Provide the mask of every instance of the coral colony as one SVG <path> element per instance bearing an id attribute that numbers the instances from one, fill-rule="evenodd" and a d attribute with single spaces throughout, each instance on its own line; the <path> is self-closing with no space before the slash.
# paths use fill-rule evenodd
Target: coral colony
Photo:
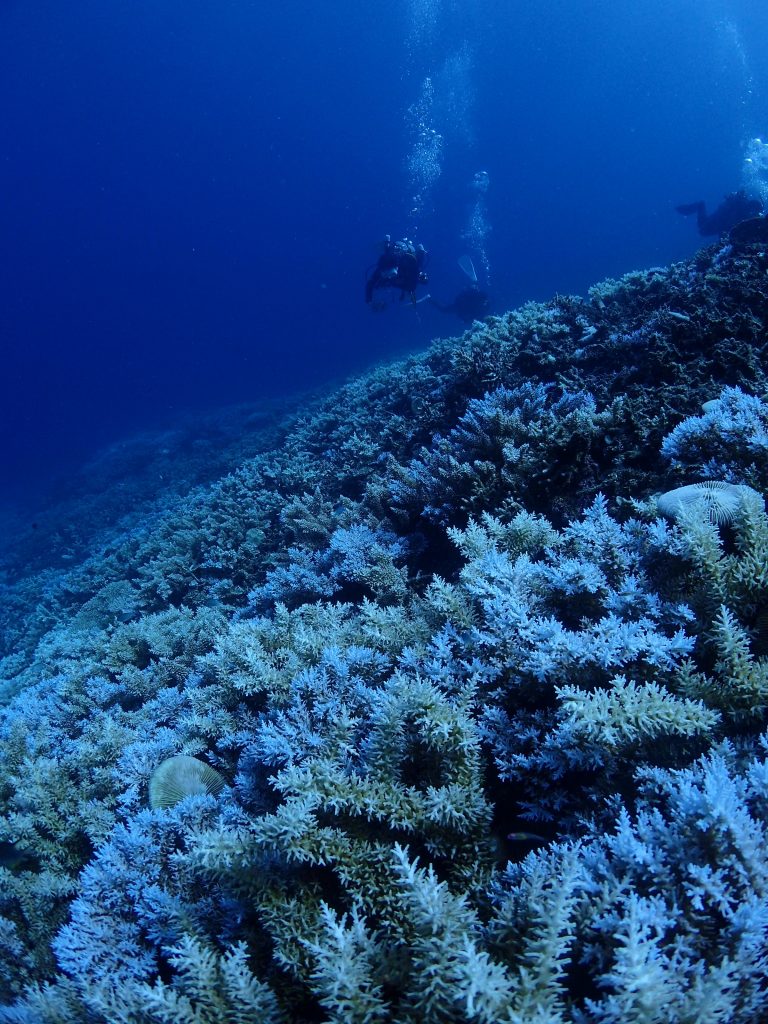
<path id="1" fill-rule="evenodd" d="M 0 821 L 0 1020 L 17 1024 L 244 1024 L 479 1022 L 483 1024 L 751 1024 L 768 1019 L 768 762 L 768 525 L 763 498 L 768 486 L 768 256 L 762 243 L 715 245 L 685 263 L 601 283 L 584 298 L 560 297 L 493 318 L 402 362 L 376 369 L 275 424 L 255 423 L 248 453 L 234 434 L 222 475 L 152 496 L 104 458 L 77 535 L 47 539 L 48 565 L 36 561 L 39 535 L 21 540 L 2 577 L 2 817 Z"/>

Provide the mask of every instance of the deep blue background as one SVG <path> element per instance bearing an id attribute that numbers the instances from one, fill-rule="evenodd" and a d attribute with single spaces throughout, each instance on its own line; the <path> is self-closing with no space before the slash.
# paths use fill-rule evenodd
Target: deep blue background
<path id="1" fill-rule="evenodd" d="M 490 174 L 487 208 L 494 311 L 557 292 L 582 292 L 600 278 L 688 256 L 700 243 L 693 225 L 672 212 L 675 203 L 703 197 L 712 203 L 739 184 L 745 139 L 768 130 L 768 3 L 703 0 L 539 0 L 394 0 L 389 5 L 231 0 L 0 0 L 0 494 L 16 500 L 118 436 L 171 421 L 176 414 L 316 387 L 462 327 L 434 309 L 393 306 L 377 316 L 361 300 L 365 273 L 383 233 L 412 231 L 406 163 L 413 144 L 405 116 L 429 74 L 435 86 L 434 126 L 443 133 L 442 173 L 418 222 L 417 237 L 431 250 L 431 291 L 447 301 L 462 283 L 456 263 L 472 197 L 469 182 L 479 168 Z M 452 86 L 463 89 L 464 111 L 448 110 Z M 444 71 L 460 53 L 464 77 Z"/>

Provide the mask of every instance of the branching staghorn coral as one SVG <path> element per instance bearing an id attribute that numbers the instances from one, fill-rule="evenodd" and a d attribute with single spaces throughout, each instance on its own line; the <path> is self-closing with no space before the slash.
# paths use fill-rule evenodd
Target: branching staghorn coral
<path id="1" fill-rule="evenodd" d="M 679 678 L 679 692 L 705 700 L 710 707 L 718 709 L 730 721 L 755 730 L 768 721 L 768 662 L 764 632 L 768 602 L 768 524 L 762 497 L 748 487 L 742 487 L 740 501 L 728 536 L 712 521 L 705 505 L 693 505 L 681 513 L 676 528 L 656 528 L 652 534 L 653 545 L 680 560 L 677 571 L 688 592 L 688 598 L 699 619 L 696 664 L 690 660 L 683 661 Z"/>
<path id="2" fill-rule="evenodd" d="M 469 403 L 468 409 L 448 436 L 438 437 L 406 467 L 394 470 L 390 497 L 396 507 L 444 525 L 466 525 L 467 517 L 498 506 L 505 500 L 529 508 L 542 506 L 545 493 L 565 491 L 578 478 L 583 483 L 593 475 L 603 432 L 614 421 L 611 410 L 598 414 L 593 398 L 586 393 L 559 393 L 542 385 L 525 384 L 513 390 L 501 387 Z"/>
<path id="3" fill-rule="evenodd" d="M 768 790 L 765 749 L 751 757 L 725 743 L 685 770 L 640 769 L 635 810 L 629 812 L 615 799 L 600 828 L 577 842 L 562 842 L 491 872 L 483 887 L 442 878 L 398 842 L 369 850 L 367 869 L 334 828 L 317 828 L 316 812 L 287 803 L 279 819 L 268 817 L 256 832 L 226 810 L 227 833 L 198 831 L 210 818 L 211 804 L 193 804 L 151 827 L 154 836 L 172 835 L 185 814 L 191 850 L 164 885 L 169 897 L 163 912 L 171 932 L 183 923 L 183 895 L 203 883 L 215 904 L 232 884 L 248 940 L 231 943 L 191 936 L 166 940 L 163 954 L 173 974 L 163 983 L 145 981 L 147 966 L 134 958 L 124 984 L 118 970 L 138 923 L 158 898 L 150 882 L 167 853 L 146 851 L 149 861 L 118 868 L 111 914 L 129 930 L 90 943 L 102 956 L 80 967 L 78 947 L 66 946 L 70 976 L 45 994 L 29 994 L 8 1019 L 26 1021 L 23 1004 L 36 1006 L 41 1022 L 57 1020 L 43 1011 L 66 1001 L 72 1021 L 86 1020 L 85 1008 L 103 1019 L 185 1022 L 193 1010 L 204 1020 L 235 1020 L 258 1007 L 269 1021 L 294 1020 L 292 1007 L 314 1001 L 332 1021 L 509 1021 L 532 1020 L 611 1024 L 696 1020 L 750 1024 L 761 1014 L 768 952 L 766 825 Z M 121 897 L 120 871 L 149 872 L 138 902 Z M 338 908 L 340 894 L 320 884 L 326 864 L 341 875 L 348 908 Z M 297 868 L 311 848 L 317 885 L 296 886 Z M 96 898 L 109 861 L 102 855 L 81 909 Z M 278 867 L 273 855 L 290 837 L 299 862 Z M 266 938 L 271 935 L 273 964 L 254 975 L 254 964 L 263 963 Z M 195 917 L 210 911 L 205 902 L 196 901 Z M 63 947 L 73 933 L 71 925 L 56 942 Z M 257 917 L 242 913 L 253 898 Z"/>
<path id="4" fill-rule="evenodd" d="M 670 460 L 675 468 L 698 473 L 703 477 L 750 485 L 764 491 L 768 486 L 768 406 L 761 398 L 745 393 L 740 387 L 725 387 L 718 397 L 710 400 L 700 415 L 688 417 L 680 423 L 663 439 L 661 453 Z"/>
<path id="5" fill-rule="evenodd" d="M 764 270 L 758 254 L 704 254 L 686 263 L 606 283 L 585 299 L 564 296 L 527 306 L 392 367 L 381 367 L 306 407 L 277 446 L 250 456 L 229 475 L 99 534 L 98 550 L 27 579 L 4 575 L 0 810 L 0 1019 L 18 1024 L 286 1021 L 517 1022 L 755 1021 L 765 973 L 764 790 L 766 530 L 762 511 L 747 509 L 727 528 L 702 520 L 627 519 L 617 498 L 679 486 L 656 458 L 662 439 L 724 386 L 759 389 L 765 330 Z M 760 409 L 734 395 L 734 414 L 678 431 L 673 454 L 697 477 L 714 458 L 726 480 L 764 490 L 759 459 Z M 159 764 L 180 754 L 204 760 L 228 782 L 219 798 L 148 811 L 148 783 Z M 543 822 L 527 834 L 522 815 Z"/>
<path id="6" fill-rule="evenodd" d="M 694 641 L 687 628 L 693 617 L 691 611 L 677 601 L 665 601 L 657 594 L 643 564 L 644 527 L 635 520 L 621 526 L 608 515 L 605 499 L 597 498 L 582 520 L 555 534 L 527 516 L 513 519 L 505 533 L 491 521 L 492 534 L 476 523 L 451 534 L 462 549 L 472 555 L 453 590 L 454 604 L 466 606 L 458 621 L 471 624 L 458 633 L 456 659 L 465 663 L 472 657 L 484 667 L 488 684 L 483 720 L 501 778 L 521 794 L 520 804 L 533 818 L 564 820 L 574 802 L 582 807 L 592 784 L 595 796 L 620 786 L 637 758 L 662 758 L 672 735 L 684 740 L 678 750 L 695 753 L 718 726 L 718 712 L 676 694 L 676 671 L 693 649 Z M 444 586 L 440 592 L 440 607 L 449 608 Z"/>

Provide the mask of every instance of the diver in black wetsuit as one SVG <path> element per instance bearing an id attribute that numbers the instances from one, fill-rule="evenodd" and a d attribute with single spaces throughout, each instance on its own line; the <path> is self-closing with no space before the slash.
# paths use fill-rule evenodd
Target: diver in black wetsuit
<path id="1" fill-rule="evenodd" d="M 488 293 L 480 288 L 476 271 L 472 260 L 468 255 L 464 255 L 458 261 L 459 266 L 469 280 L 470 284 L 460 291 L 452 303 L 448 304 L 441 304 L 430 295 L 426 296 L 430 303 L 442 312 L 453 313 L 466 324 L 470 324 L 485 317 L 488 313 L 489 301 Z"/>
<path id="2" fill-rule="evenodd" d="M 365 298 L 366 303 L 372 303 L 375 291 L 384 288 L 395 288 L 400 290 L 401 301 L 407 296 L 416 304 L 415 290 L 419 284 L 426 283 L 428 279 L 424 269 L 427 258 L 427 252 L 423 245 L 415 244 L 406 238 L 396 242 L 391 242 L 391 236 L 386 235 L 383 252 L 366 281 Z"/>
<path id="3" fill-rule="evenodd" d="M 481 320 L 487 313 L 489 305 L 489 296 L 474 283 L 460 291 L 451 304 L 441 304 L 430 296 L 428 298 L 430 303 L 442 312 L 454 314 L 466 324 L 470 324 L 477 320 Z"/>
<path id="4" fill-rule="evenodd" d="M 742 221 L 756 217 L 761 214 L 763 209 L 761 200 L 750 198 L 743 189 L 726 196 L 716 209 L 710 214 L 706 214 L 706 207 L 704 201 L 676 206 L 676 211 L 685 216 L 696 214 L 698 231 L 703 236 L 721 235 L 728 231 Z"/>

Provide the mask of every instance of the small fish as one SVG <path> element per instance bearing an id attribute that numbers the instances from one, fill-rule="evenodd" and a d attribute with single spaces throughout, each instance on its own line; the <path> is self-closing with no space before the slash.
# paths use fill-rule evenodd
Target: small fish
<path id="1" fill-rule="evenodd" d="M 15 873 L 24 870 L 35 870 L 37 867 L 37 861 L 34 854 L 22 848 L 16 846 L 14 842 L 4 840 L 0 842 L 0 867 Z"/>
<path id="2" fill-rule="evenodd" d="M 549 839 L 538 834 L 526 831 L 517 831 L 509 833 L 506 839 L 518 842 L 543 843 L 549 843 Z"/>

